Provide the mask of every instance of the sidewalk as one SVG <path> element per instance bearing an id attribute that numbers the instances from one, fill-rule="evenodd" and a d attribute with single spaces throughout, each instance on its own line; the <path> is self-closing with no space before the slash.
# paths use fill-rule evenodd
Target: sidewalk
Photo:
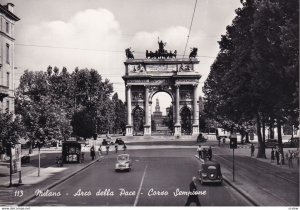
<path id="1" fill-rule="evenodd" d="M 80 164 L 66 164 L 62 167 L 56 167 L 54 163 L 53 165 L 45 164 L 48 166 L 41 167 L 40 176 L 38 176 L 38 169 L 36 164 L 25 166 L 27 167 L 22 167 L 22 184 L 18 185 L 19 177 L 18 173 L 13 175 L 13 187 L 8 187 L 9 183 L 9 173 L 7 174 L 3 173 L 3 168 L 0 168 L 0 206 L 10 205 L 23 205 L 29 199 L 35 197 L 36 190 L 40 190 L 45 191 L 79 172 L 97 161 L 101 161 L 103 157 L 99 158 L 99 157 L 92 161 L 88 154 L 86 154 L 85 162 Z M 53 155 L 49 157 L 49 153 L 42 153 L 42 155 L 46 155 L 41 160 L 41 162 L 45 162 L 52 163 Z M 32 156 L 35 157 L 35 154 Z"/>
<path id="2" fill-rule="evenodd" d="M 254 157 L 250 157 L 250 144 L 249 148 L 245 147 L 239 148 L 234 150 L 235 156 L 234 160 L 235 164 L 235 172 L 234 183 L 233 180 L 233 172 L 232 168 L 233 162 L 232 156 L 233 152 L 227 144 L 220 146 L 220 149 L 217 145 L 214 149 L 214 154 L 213 159 L 221 163 L 222 173 L 228 184 L 230 185 L 260 206 L 299 206 L 299 167 L 297 164 L 297 160 L 293 160 L 294 168 L 288 168 L 288 165 L 279 166 L 279 165 L 270 162 L 270 153 L 271 149 L 266 150 L 267 159 L 263 159 Z M 284 148 L 285 151 L 290 149 Z M 256 156 L 257 148 L 255 154 Z"/>

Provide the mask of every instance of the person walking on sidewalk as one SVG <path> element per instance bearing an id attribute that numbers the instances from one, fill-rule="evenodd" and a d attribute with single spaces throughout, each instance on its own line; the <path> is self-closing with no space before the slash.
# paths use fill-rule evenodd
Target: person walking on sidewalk
<path id="1" fill-rule="evenodd" d="M 201 155 L 202 153 L 201 152 L 202 148 L 201 150 L 201 145 L 198 145 L 197 151 L 198 153 L 199 159 L 203 157 Z"/>
<path id="2" fill-rule="evenodd" d="M 102 150 L 101 145 L 99 145 L 98 152 L 99 157 L 102 156 Z"/>
<path id="3" fill-rule="evenodd" d="M 90 150 L 90 154 L 92 158 L 93 161 L 95 157 L 95 150 L 93 145 Z"/>
<path id="4" fill-rule="evenodd" d="M 118 153 L 118 144 L 115 144 L 115 153 Z"/>
<path id="5" fill-rule="evenodd" d="M 255 148 L 252 142 L 251 147 L 251 157 L 255 156 L 254 155 Z"/>
<path id="6" fill-rule="evenodd" d="M 126 144 L 124 143 L 123 146 L 123 148 L 124 154 L 127 148 Z"/>
<path id="7" fill-rule="evenodd" d="M 208 150 L 208 157 L 211 162 L 212 159 L 212 152 L 211 145 Z"/>
<path id="8" fill-rule="evenodd" d="M 281 164 L 279 162 L 280 158 L 279 160 L 280 156 L 279 158 L 279 153 L 278 149 L 276 149 L 275 154 L 277 162 L 277 165 Z"/>
<path id="9" fill-rule="evenodd" d="M 281 166 L 283 165 L 283 157 L 284 159 L 282 152 L 279 152 L 280 167 Z"/>
<path id="10" fill-rule="evenodd" d="M 273 163 L 275 159 L 275 153 L 272 147 L 271 154 L 271 163 Z"/>
<path id="11" fill-rule="evenodd" d="M 107 143 L 106 148 L 106 154 L 110 153 L 109 152 L 109 145 Z"/>
<path id="12" fill-rule="evenodd" d="M 200 206 L 201 205 L 197 194 L 196 194 L 197 192 L 196 177 L 194 177 L 193 176 L 192 181 L 189 186 L 190 188 L 189 195 L 186 203 L 185 206 L 190 206 L 190 205 L 192 202 L 196 203 L 197 206 Z"/>
<path id="13" fill-rule="evenodd" d="M 292 163 L 293 159 L 293 155 L 291 151 L 289 149 L 288 156 L 288 162 L 289 168 L 293 168 L 293 161 Z"/>

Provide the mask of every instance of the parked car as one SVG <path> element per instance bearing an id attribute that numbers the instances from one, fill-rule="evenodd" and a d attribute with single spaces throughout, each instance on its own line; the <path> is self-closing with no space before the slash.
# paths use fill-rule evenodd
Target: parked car
<path id="1" fill-rule="evenodd" d="M 265 143 L 265 146 L 268 148 L 276 147 L 278 145 L 278 141 L 275 139 L 267 139 Z"/>
<path id="2" fill-rule="evenodd" d="M 115 171 L 125 170 L 130 171 L 132 166 L 132 165 L 129 154 L 122 154 L 117 156 L 117 160 L 115 164 Z"/>
<path id="3" fill-rule="evenodd" d="M 26 156 L 21 157 L 21 164 L 25 164 L 30 163 L 30 156 L 28 155 L 24 155 Z"/>
<path id="4" fill-rule="evenodd" d="M 198 172 L 198 178 L 200 182 L 203 186 L 204 183 L 218 183 L 222 184 L 223 179 L 222 176 L 220 165 L 218 162 L 214 161 L 204 161 L 206 162 L 202 162 L 201 165 L 200 169 Z"/>
<path id="5" fill-rule="evenodd" d="M 294 137 L 292 138 L 286 142 L 283 143 L 283 147 L 288 148 L 295 148 L 299 147 L 299 137 Z"/>
<path id="6" fill-rule="evenodd" d="M 102 144 L 102 146 L 111 145 L 113 145 L 114 144 L 112 140 L 110 139 L 103 139 Z"/>
<path id="7" fill-rule="evenodd" d="M 117 138 L 115 142 L 115 144 L 122 145 L 124 145 L 124 141 L 120 138 Z"/>

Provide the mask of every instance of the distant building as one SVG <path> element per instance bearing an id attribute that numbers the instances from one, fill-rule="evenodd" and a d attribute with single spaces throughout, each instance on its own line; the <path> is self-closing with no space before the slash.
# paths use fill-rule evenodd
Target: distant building
<path id="1" fill-rule="evenodd" d="M 14 10 L 14 6 L 11 2 L 6 5 L 0 5 L 0 109 L 3 113 L 7 108 L 10 112 L 14 113 L 14 88 L 15 90 L 14 83 L 14 44 L 15 40 L 14 31 L 14 26 L 16 22 L 20 20 L 14 13 L 13 8 Z"/>
<path id="2" fill-rule="evenodd" d="M 156 103 L 155 110 L 152 115 L 152 123 L 155 123 L 155 127 L 154 125 L 155 130 L 153 131 L 154 135 L 156 133 L 154 132 L 162 134 L 166 134 L 170 132 L 169 128 L 163 123 L 163 122 L 168 119 L 168 115 L 170 108 L 166 108 L 166 111 L 167 115 L 165 116 L 163 116 L 161 111 L 160 110 L 159 99 L 156 99 Z"/>

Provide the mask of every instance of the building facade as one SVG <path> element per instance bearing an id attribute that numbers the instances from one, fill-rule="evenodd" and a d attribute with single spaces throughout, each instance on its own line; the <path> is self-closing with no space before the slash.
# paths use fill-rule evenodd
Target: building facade
<path id="1" fill-rule="evenodd" d="M 15 90 L 14 83 L 14 45 L 15 41 L 14 30 L 15 23 L 20 20 L 14 13 L 14 6 L 11 2 L 6 5 L 0 5 L 0 111 L 4 112 L 7 108 L 10 112 L 14 113 L 14 88 Z"/>

